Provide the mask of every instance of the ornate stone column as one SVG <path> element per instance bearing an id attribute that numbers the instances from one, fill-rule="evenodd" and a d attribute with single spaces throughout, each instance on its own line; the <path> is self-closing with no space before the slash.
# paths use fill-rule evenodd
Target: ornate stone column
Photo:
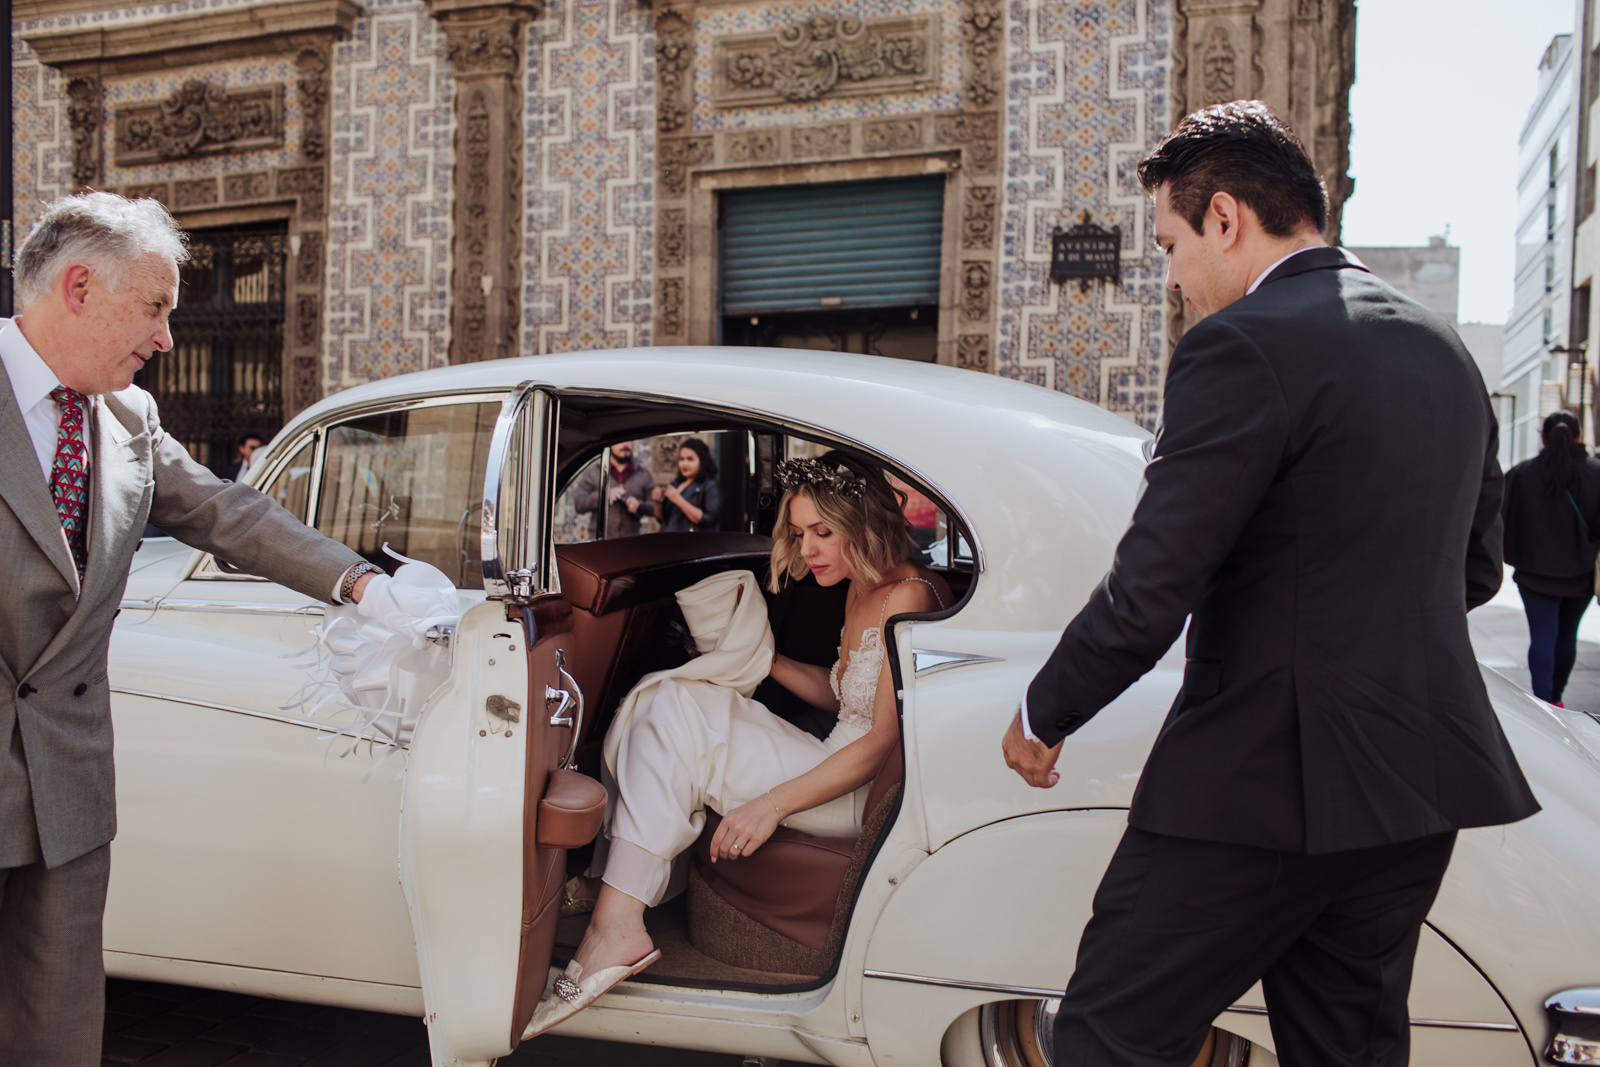
<path id="1" fill-rule="evenodd" d="M 1175 18 L 1172 126 L 1188 113 L 1214 103 L 1251 97 L 1265 101 L 1295 129 L 1325 180 L 1329 196 L 1328 241 L 1338 243 L 1343 205 L 1353 191 L 1353 180 L 1348 176 L 1350 126 L 1348 100 L 1354 77 L 1355 0 L 1177 0 Z M 1168 296 L 1169 340 L 1174 345 L 1187 324 L 1181 298 Z"/>
<path id="2" fill-rule="evenodd" d="M 540 12 L 540 0 L 427 0 L 428 10 L 443 26 L 455 82 L 455 153 L 451 363 L 464 363 L 516 355 L 520 310 L 521 182 L 523 162 L 523 95 L 520 81 L 526 25 Z"/>

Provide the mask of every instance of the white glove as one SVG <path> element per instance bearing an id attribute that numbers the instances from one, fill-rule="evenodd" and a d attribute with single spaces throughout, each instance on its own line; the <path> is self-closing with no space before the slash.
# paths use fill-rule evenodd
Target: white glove
<path id="1" fill-rule="evenodd" d="M 427 644 L 426 632 L 436 625 L 455 625 L 461 614 L 460 598 L 453 582 L 438 569 L 424 562 L 412 561 L 402 565 L 392 578 L 383 574 L 374 575 L 366 584 L 355 610 L 361 618 L 372 621 L 408 638 L 414 647 L 421 648 Z"/>

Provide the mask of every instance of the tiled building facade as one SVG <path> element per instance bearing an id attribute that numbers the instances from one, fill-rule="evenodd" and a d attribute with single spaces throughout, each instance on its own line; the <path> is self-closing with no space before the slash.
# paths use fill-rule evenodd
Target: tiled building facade
<path id="1" fill-rule="evenodd" d="M 1354 71 L 1352 0 L 588 0 L 181 0 L 129 8 L 97 0 L 14 0 L 15 219 L 24 233 L 46 199 L 87 186 L 160 197 L 188 228 L 276 224 L 287 234 L 284 343 L 285 413 L 349 384 L 452 362 L 577 349 L 719 341 L 716 206 L 726 190 L 941 174 L 946 204 L 934 359 L 1070 392 L 1150 425 L 1157 419 L 1163 364 L 1183 320 L 1167 297 L 1134 164 L 1183 111 L 1210 101 L 1257 95 L 1274 104 L 1310 143 L 1338 204 L 1348 195 L 1346 94 Z M 1121 232 L 1120 283 L 1050 281 L 1051 232 L 1084 219 Z"/>

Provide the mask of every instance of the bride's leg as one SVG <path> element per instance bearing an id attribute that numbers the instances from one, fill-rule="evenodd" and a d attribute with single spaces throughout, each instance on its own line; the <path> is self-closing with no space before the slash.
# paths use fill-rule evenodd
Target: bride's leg
<path id="1" fill-rule="evenodd" d="M 582 967 L 584 974 L 593 974 L 607 967 L 633 964 L 651 952 L 654 946 L 644 924 L 645 903 L 609 884 L 602 884 L 587 931 L 573 958 Z"/>

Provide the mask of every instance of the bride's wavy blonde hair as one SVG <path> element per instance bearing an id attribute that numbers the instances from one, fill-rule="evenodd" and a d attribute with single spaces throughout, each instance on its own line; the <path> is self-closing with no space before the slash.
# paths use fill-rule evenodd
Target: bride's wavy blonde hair
<path id="1" fill-rule="evenodd" d="M 779 504 L 774 532 L 768 586 L 773 593 L 779 592 L 785 580 L 800 580 L 810 569 L 801 555 L 799 540 L 791 532 L 789 512 L 792 500 L 801 495 L 808 497 L 827 526 L 844 540 L 844 552 L 856 577 L 875 585 L 885 573 L 909 557 L 916 549 L 903 513 L 904 497 L 889 484 L 881 469 L 838 451 L 831 451 L 817 459 L 782 461 L 777 472 L 784 492 Z"/>

